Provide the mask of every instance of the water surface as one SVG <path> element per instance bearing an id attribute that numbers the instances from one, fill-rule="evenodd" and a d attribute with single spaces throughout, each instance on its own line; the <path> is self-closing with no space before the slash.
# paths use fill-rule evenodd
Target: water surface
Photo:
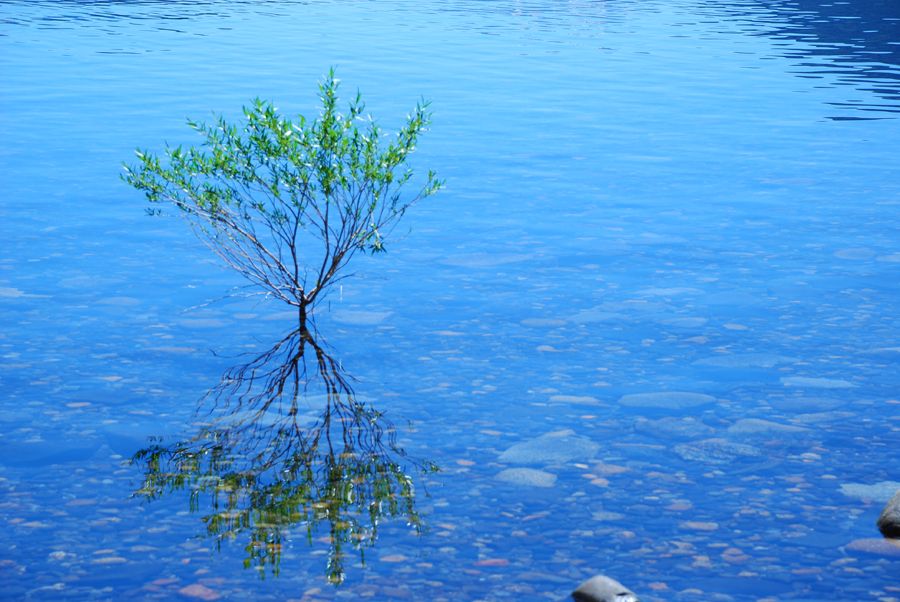
<path id="1" fill-rule="evenodd" d="M 899 478 L 900 193 L 897 6 L 890 2 L 815 3 L 798 0 L 543 2 L 322 2 L 0 2 L 0 183 L 0 424 L 0 584 L 8 599 L 305 599 L 556 600 L 597 571 L 613 575 L 649 600 L 896 599 L 900 557 L 877 544 L 876 515 Z M 246 529 L 220 541 L 209 533 L 210 497 L 191 498 L 214 473 L 147 500 L 145 466 L 128 460 L 152 446 L 206 445 L 210 433 L 247 420 L 206 395 L 227 375 L 273 349 L 294 330 L 291 312 L 255 297 L 228 296 L 244 283 L 222 267 L 177 218 L 144 216 L 142 198 L 117 179 L 134 148 L 195 142 L 183 120 L 219 113 L 234 117 L 255 95 L 272 99 L 285 113 L 315 112 L 315 82 L 334 65 L 349 97 L 358 87 L 385 128 L 397 127 L 420 95 L 433 100 L 434 122 L 414 160 L 447 178 L 448 189 L 408 214 L 383 256 L 357 261 L 355 272 L 320 310 L 315 341 L 339 366 L 361 407 L 377 413 L 388 446 L 368 466 L 395 466 L 414 484 L 411 510 L 377 515 L 377 536 L 347 540 L 339 587 L 329 583 L 340 520 L 300 495 L 319 514 L 255 514 L 255 525 L 281 539 L 259 547 Z M 312 380 L 296 414 L 281 410 L 252 420 L 260 436 L 277 434 L 286 414 L 309 430 L 330 406 L 320 380 Z M 250 488 L 247 499 L 279 500 L 270 490 Z M 266 486 L 293 482 L 268 466 Z M 253 460 L 251 444 L 222 465 Z M 309 453 L 319 468 L 340 464 Z M 356 532 L 373 535 L 365 519 Z"/>

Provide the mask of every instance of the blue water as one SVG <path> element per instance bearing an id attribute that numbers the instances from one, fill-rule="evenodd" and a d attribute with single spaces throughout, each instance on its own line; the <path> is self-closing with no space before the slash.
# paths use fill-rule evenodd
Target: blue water
<path id="1" fill-rule="evenodd" d="M 722 0 L 322 2 L 0 2 L 0 521 L 0 597 L 7 599 L 200 599 L 555 600 L 598 571 L 614 576 L 648 600 L 897 600 L 900 555 L 880 543 L 874 519 L 900 479 L 900 120 L 900 10 L 892 1 Z M 341 586 L 329 584 L 335 521 L 297 517 L 278 530 L 278 571 L 255 562 L 247 529 L 219 542 L 205 535 L 210 497 L 193 504 L 187 489 L 143 497 L 144 466 L 131 456 L 150 446 L 204 445 L 211 427 L 226 429 L 238 465 L 282 427 L 283 412 L 250 423 L 234 398 L 206 394 L 225 374 L 265 352 L 291 331 L 293 313 L 273 302 L 239 295 L 244 282 L 217 261 L 177 217 L 148 217 L 140 195 L 118 179 L 134 148 L 196 142 L 184 119 L 233 116 L 254 96 L 272 99 L 285 113 L 316 113 L 315 83 L 334 65 L 347 96 L 359 89 L 384 128 L 396 128 L 420 96 L 433 100 L 434 121 L 413 160 L 446 178 L 448 188 L 411 211 L 388 242 L 388 254 L 356 260 L 351 277 L 317 311 L 317 340 L 352 385 L 342 399 L 357 400 L 385 431 L 376 448 L 414 482 L 415 526 L 408 512 L 356 516 L 368 538 L 346 544 Z M 322 417 L 323 389 L 313 367 L 299 414 L 311 430 Z M 278 482 L 280 463 L 262 476 Z"/>

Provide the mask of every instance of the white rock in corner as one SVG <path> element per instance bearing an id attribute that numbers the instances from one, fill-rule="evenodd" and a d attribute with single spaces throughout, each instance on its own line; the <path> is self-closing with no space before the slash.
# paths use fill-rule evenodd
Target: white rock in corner
<path id="1" fill-rule="evenodd" d="M 598 575 L 581 584 L 572 594 L 572 598 L 577 602 L 639 602 L 638 597 L 634 593 L 617 581 L 604 575 Z"/>

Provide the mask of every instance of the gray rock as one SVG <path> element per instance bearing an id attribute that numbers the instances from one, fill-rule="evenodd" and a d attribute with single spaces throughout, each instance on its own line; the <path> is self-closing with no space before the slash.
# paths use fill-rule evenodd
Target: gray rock
<path id="1" fill-rule="evenodd" d="M 604 575 L 598 575 L 581 584 L 570 596 L 577 602 L 639 602 L 638 597 L 630 590 L 617 581 Z"/>
<path id="2" fill-rule="evenodd" d="M 674 446 L 675 452 L 684 459 L 690 461 L 697 461 L 709 464 L 726 464 L 741 458 L 759 457 L 763 455 L 760 449 L 756 447 L 719 438 L 712 438 Z"/>
<path id="3" fill-rule="evenodd" d="M 548 488 L 553 486 L 556 482 L 557 476 L 551 473 L 539 470 L 528 468 L 510 468 L 502 471 L 496 475 L 497 479 L 504 482 L 519 485 Z"/>
<path id="4" fill-rule="evenodd" d="M 900 488 L 888 502 L 881 514 L 877 522 L 878 528 L 883 535 L 888 538 L 895 538 L 900 539 Z"/>
<path id="5" fill-rule="evenodd" d="M 585 437 L 576 435 L 574 431 L 567 429 L 546 434 L 531 440 L 515 444 L 502 453 L 499 457 L 500 461 L 516 464 L 545 464 L 562 463 L 577 460 L 591 460 L 599 450 L 599 445 Z"/>
<path id="6" fill-rule="evenodd" d="M 840 486 L 841 491 L 844 495 L 862 500 L 868 500 L 885 503 L 889 501 L 900 488 L 900 482 L 890 481 L 884 481 L 874 484 L 846 483 Z"/>
<path id="7" fill-rule="evenodd" d="M 620 398 L 619 404 L 628 407 L 673 410 L 684 410 L 714 403 L 716 399 L 709 395 L 689 392 L 670 391 L 666 392 L 643 393 L 626 395 Z"/>

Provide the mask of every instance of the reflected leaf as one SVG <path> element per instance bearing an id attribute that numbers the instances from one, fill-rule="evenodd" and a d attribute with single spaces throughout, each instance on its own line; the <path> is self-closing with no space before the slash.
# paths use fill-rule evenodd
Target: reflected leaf
<path id="1" fill-rule="evenodd" d="M 348 551 L 355 551 L 364 561 L 364 549 L 375 545 L 381 521 L 402 518 L 418 532 L 424 527 L 415 505 L 414 475 L 438 470 L 434 464 L 410 458 L 397 443 L 395 429 L 380 411 L 356 398 L 349 377 L 309 330 L 303 328 L 293 331 L 260 356 L 228 371 L 200 404 L 209 411 L 208 420 L 191 439 L 166 445 L 158 443 L 136 452 L 131 461 L 143 468 L 143 484 L 134 494 L 150 500 L 185 491 L 191 512 L 201 513 L 206 535 L 220 548 L 223 542 L 240 538 L 246 542 L 244 566 L 277 576 L 280 572 L 283 540 L 298 528 L 303 528 L 308 542 L 326 537 L 329 547 L 326 576 L 331 583 L 340 584 L 345 577 L 344 565 Z"/>

